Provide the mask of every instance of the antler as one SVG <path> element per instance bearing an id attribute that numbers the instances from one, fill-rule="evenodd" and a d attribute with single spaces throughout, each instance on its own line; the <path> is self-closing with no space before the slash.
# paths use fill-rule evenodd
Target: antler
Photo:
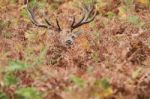
<path id="1" fill-rule="evenodd" d="M 93 4 L 91 8 L 91 6 L 84 5 L 84 9 L 83 7 L 84 13 L 82 17 L 79 22 L 75 23 L 76 20 L 74 16 L 73 19 L 73 21 L 71 27 L 72 30 L 81 26 L 85 24 L 89 23 L 94 20 L 95 16 L 96 16 L 97 12 L 95 11 L 93 16 L 90 18 L 90 16 L 92 13 L 94 9 L 94 8 Z"/>
<path id="2" fill-rule="evenodd" d="M 27 1 L 27 9 L 29 16 L 29 17 L 31 21 L 35 26 L 45 28 L 49 28 L 47 29 L 53 28 L 59 31 L 61 31 L 61 30 L 58 19 L 56 17 L 56 21 L 57 27 L 51 24 L 46 17 L 45 12 L 44 15 L 44 20 L 46 24 L 44 24 L 37 22 L 34 16 L 34 14 L 32 10 L 30 9 L 28 0 Z"/>

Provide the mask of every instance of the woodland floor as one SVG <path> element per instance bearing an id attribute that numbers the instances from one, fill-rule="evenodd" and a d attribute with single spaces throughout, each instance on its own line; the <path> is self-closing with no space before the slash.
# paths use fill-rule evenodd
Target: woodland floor
<path id="1" fill-rule="evenodd" d="M 83 30 L 83 34 L 77 38 L 71 48 L 64 48 L 56 42 L 51 42 L 53 39 L 49 33 L 49 30 L 34 26 L 30 20 L 27 14 L 26 6 L 23 1 L 19 0 L 0 0 L 0 99 L 150 99 L 150 10 L 147 5 L 135 2 L 131 4 L 128 4 L 120 0 L 109 0 L 102 4 L 102 0 L 97 0 L 95 9 L 98 11 L 96 18 L 89 24 L 82 26 L 76 30 Z M 79 0 L 47 0 L 47 2 L 39 2 L 43 0 L 37 0 L 38 2 L 35 11 L 40 21 L 42 9 L 48 10 L 48 16 L 54 24 L 54 15 L 58 15 L 58 19 L 61 25 L 64 29 L 71 24 L 69 18 L 75 15 L 77 20 L 80 19 L 81 11 L 77 8 L 80 4 Z M 89 0 L 82 0 L 85 1 Z"/>

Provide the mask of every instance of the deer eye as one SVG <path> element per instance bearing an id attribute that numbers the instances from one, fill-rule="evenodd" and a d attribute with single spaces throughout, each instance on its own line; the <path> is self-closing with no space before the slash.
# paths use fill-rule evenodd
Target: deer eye
<path id="1" fill-rule="evenodd" d="M 73 35 L 70 37 L 73 39 L 75 39 L 75 36 Z"/>

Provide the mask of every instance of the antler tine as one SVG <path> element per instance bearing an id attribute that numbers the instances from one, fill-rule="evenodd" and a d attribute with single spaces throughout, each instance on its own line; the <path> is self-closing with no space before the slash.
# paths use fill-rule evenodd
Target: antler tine
<path id="1" fill-rule="evenodd" d="M 49 28 L 47 25 L 41 24 L 36 21 L 34 17 L 34 15 L 32 11 L 32 10 L 29 9 L 29 7 L 28 0 L 27 1 L 27 10 L 29 14 L 29 17 L 32 23 L 39 27 L 48 28 Z"/>
<path id="2" fill-rule="evenodd" d="M 61 27 L 60 27 L 58 19 L 56 17 L 56 22 L 58 29 L 57 27 L 58 31 L 61 31 Z"/>
<path id="3" fill-rule="evenodd" d="M 58 28 L 51 24 L 48 20 L 44 11 L 43 12 L 44 19 L 47 24 L 48 25 L 52 27 L 52 28 L 56 28 L 57 30 L 61 30 L 59 23 L 56 17 L 56 23 L 58 27 Z"/>
<path id="4" fill-rule="evenodd" d="M 94 7 L 93 5 L 91 9 L 90 5 L 89 7 L 86 6 L 84 7 L 86 11 L 85 13 L 87 13 L 86 18 L 85 16 L 84 21 L 88 20 L 88 18 L 89 18 L 91 14 L 94 9 Z"/>
<path id="5" fill-rule="evenodd" d="M 50 26 L 58 30 L 59 31 L 61 31 L 61 27 L 60 27 L 58 19 L 56 17 L 56 21 L 57 27 L 56 27 L 49 22 L 46 17 L 45 12 L 43 13 L 45 22 Z"/>
<path id="6" fill-rule="evenodd" d="M 92 16 L 92 18 L 89 19 L 89 18 L 94 9 L 94 6 L 92 6 L 92 9 L 91 6 L 83 5 L 84 6 L 84 9 L 83 10 L 84 10 L 84 14 L 83 14 L 83 17 L 80 19 L 80 21 L 75 24 L 75 22 L 73 21 L 73 24 L 71 25 L 72 30 L 80 26 L 84 25 L 84 24 L 90 23 L 91 21 L 93 21 L 97 13 L 97 12 L 95 11 L 94 15 Z M 74 20 L 75 20 L 75 19 Z"/>
<path id="7" fill-rule="evenodd" d="M 48 25 L 54 27 L 48 20 L 44 11 L 43 12 L 44 19 L 47 24 Z"/>
<path id="8" fill-rule="evenodd" d="M 88 13 L 83 21 L 83 24 L 85 24 L 89 23 L 94 20 L 94 19 L 96 16 L 97 12 L 95 11 L 93 16 L 88 20 L 88 19 L 93 11 L 94 10 L 94 6 L 91 7 L 93 8 L 88 8 L 87 13 Z"/>
<path id="9" fill-rule="evenodd" d="M 74 30 L 72 29 L 79 27 L 82 23 L 84 19 L 85 21 L 85 13 L 80 20 L 80 21 L 75 24 L 75 17 L 74 17 L 72 25 L 71 24 L 72 30 Z"/>
<path id="10" fill-rule="evenodd" d="M 29 14 L 29 17 L 33 24 L 34 24 L 39 27 L 48 28 L 54 28 L 59 31 L 61 31 L 61 30 L 58 19 L 56 17 L 56 21 L 57 27 L 56 27 L 50 23 L 46 17 L 46 15 L 44 11 L 43 12 L 44 20 L 47 25 L 39 23 L 35 20 L 34 15 L 32 11 L 32 10 L 29 9 L 29 4 L 28 0 L 27 1 L 27 10 Z"/>
<path id="11" fill-rule="evenodd" d="M 71 25 L 72 28 L 73 26 L 74 25 L 76 20 L 75 17 L 73 17 L 73 21 Z"/>

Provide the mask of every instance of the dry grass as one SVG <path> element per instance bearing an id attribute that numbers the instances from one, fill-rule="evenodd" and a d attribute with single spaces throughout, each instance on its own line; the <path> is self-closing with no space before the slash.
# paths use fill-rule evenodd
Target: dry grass
<path id="1" fill-rule="evenodd" d="M 57 34 L 51 35 L 48 30 L 35 27 L 28 19 L 25 8 L 22 1 L 12 3 L 8 0 L 4 1 L 0 1 L 0 38 L 0 99 L 6 99 L 5 94 L 10 99 L 21 99 L 16 97 L 16 91 L 21 88 L 34 87 L 40 94 L 41 99 L 150 99 L 150 77 L 149 73 L 150 67 L 150 12 L 149 8 L 145 7 L 136 3 L 135 8 L 132 13 L 132 15 L 137 16 L 141 20 L 128 20 L 122 19 L 118 11 L 118 8 L 124 5 L 123 1 L 116 3 L 115 1 L 115 7 L 109 4 L 110 8 L 109 10 L 96 7 L 99 13 L 93 22 L 80 28 L 84 32 L 76 40 L 70 49 L 65 47 L 60 44 L 57 38 Z M 70 13 L 79 14 L 81 10 L 77 9 L 78 1 L 68 0 L 64 0 L 58 3 L 48 0 L 51 6 L 45 4 L 46 8 L 49 12 L 50 15 L 59 14 L 59 19 L 65 19 L 60 21 L 64 29 L 68 27 L 70 15 Z M 23 66 L 17 70 L 14 70 L 12 66 Z M 116 15 L 112 16 L 106 12 L 110 11 Z M 41 15 L 38 11 L 36 15 Z M 18 82 L 15 82 L 16 78 Z"/>

